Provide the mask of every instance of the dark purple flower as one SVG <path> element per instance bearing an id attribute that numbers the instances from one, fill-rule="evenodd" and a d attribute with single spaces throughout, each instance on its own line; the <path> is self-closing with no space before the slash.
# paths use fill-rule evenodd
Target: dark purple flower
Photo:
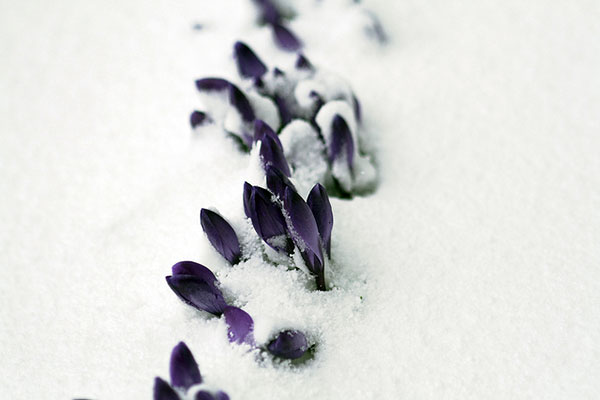
<path id="1" fill-rule="evenodd" d="M 173 269 L 173 276 L 167 276 L 166 280 L 169 286 L 182 301 L 200 310 L 205 311 L 220 316 L 227 305 L 220 290 L 216 285 L 216 279 L 210 270 L 202 265 L 189 261 L 174 264 Z"/>
<path id="2" fill-rule="evenodd" d="M 250 103 L 244 93 L 235 85 L 231 84 L 229 87 L 229 101 L 232 106 L 239 112 L 243 120 L 247 122 L 252 122 L 255 118 L 255 114 L 253 109 Z"/>
<path id="3" fill-rule="evenodd" d="M 287 177 L 292 176 L 286 159 L 279 141 L 268 135 L 263 135 L 261 140 L 260 155 L 265 170 L 267 166 L 272 165 L 280 170 Z"/>
<path id="4" fill-rule="evenodd" d="M 271 199 L 271 193 L 265 189 L 253 185 L 249 201 L 249 206 L 250 218 L 254 228 L 257 233 L 269 246 L 278 251 L 282 251 L 289 254 L 293 252 L 293 244 L 288 236 L 286 223 L 280 208 Z"/>
<path id="5" fill-rule="evenodd" d="M 283 199 L 285 192 L 285 188 L 288 187 L 296 191 L 295 187 L 289 179 L 277 168 L 269 164 L 266 169 L 266 181 L 268 189 L 275 195 L 282 199 Z"/>
<path id="6" fill-rule="evenodd" d="M 156 377 L 155 380 L 153 392 L 153 400 L 179 400 L 179 396 L 175 390 L 165 381 L 158 377 Z"/>
<path id="7" fill-rule="evenodd" d="M 281 120 L 281 125 L 284 126 L 289 123 L 292 119 L 292 114 L 285 99 L 279 95 L 275 95 L 274 98 L 275 103 L 278 109 L 280 118 Z"/>
<path id="8" fill-rule="evenodd" d="M 296 69 L 312 70 L 314 69 L 313 65 L 311 63 L 303 54 L 299 54 L 296 60 L 295 65 Z"/>
<path id="9" fill-rule="evenodd" d="M 175 387 L 183 388 L 186 392 L 191 386 L 202 383 L 202 378 L 197 364 L 191 352 L 184 342 L 180 342 L 172 351 L 170 361 L 170 374 L 171 384 Z"/>
<path id="10" fill-rule="evenodd" d="M 317 183 L 310 192 L 307 199 L 307 203 L 313 214 L 328 257 L 331 257 L 331 234 L 333 223 L 333 215 L 331 206 L 328 195 L 325 189 L 321 184 Z"/>
<path id="11" fill-rule="evenodd" d="M 254 339 L 253 335 L 254 323 L 250 315 L 238 307 L 227 306 L 224 311 L 225 320 L 228 326 L 228 337 L 230 342 L 240 344 L 245 343 L 250 345 L 254 345 Z"/>
<path id="12" fill-rule="evenodd" d="M 311 210 L 307 204 L 297 192 L 286 186 L 283 202 L 284 208 L 288 216 L 287 221 L 289 229 L 291 233 L 292 239 L 299 249 L 308 269 L 316 276 L 316 281 L 318 290 L 325 290 L 324 260 L 319 239 L 319 232 L 315 218 Z"/>
<path id="13" fill-rule="evenodd" d="M 345 149 L 346 154 L 346 160 L 349 168 L 352 169 L 354 152 L 354 143 L 350 129 L 344 118 L 337 113 L 332 120 L 331 131 L 331 135 L 329 149 L 329 160 L 332 162 L 339 158 Z"/>
<path id="14" fill-rule="evenodd" d="M 267 123 L 259 119 L 254 120 L 254 142 L 261 140 L 266 136 L 268 136 L 276 141 L 277 145 L 282 148 L 281 142 L 278 136 L 275 132 Z"/>
<path id="15" fill-rule="evenodd" d="M 193 111 L 190 116 L 190 124 L 192 128 L 196 128 L 198 126 L 204 125 L 208 123 L 212 122 L 211 118 L 205 113 L 201 111 Z"/>
<path id="16" fill-rule="evenodd" d="M 287 331 L 280 332 L 273 341 L 271 341 L 267 347 L 272 354 L 278 357 L 286 359 L 296 359 L 302 357 L 308 349 L 308 345 L 307 340 L 304 334 L 298 331 L 285 330 Z"/>
<path id="17" fill-rule="evenodd" d="M 238 263 L 241 258 L 241 251 L 238 239 L 234 230 L 228 222 L 220 215 L 208 209 L 201 209 L 200 218 L 202 227 L 213 247 L 227 260 L 233 265 Z"/>
<path id="18" fill-rule="evenodd" d="M 289 51 L 295 51 L 299 49 L 302 45 L 300 41 L 293 32 L 284 26 L 275 22 L 272 26 L 273 30 L 274 38 L 277 44 L 283 49 Z"/>
<path id="19" fill-rule="evenodd" d="M 279 22 L 281 18 L 281 14 L 275 6 L 270 0 L 254 0 L 260 10 L 262 22 L 271 24 Z"/>
<path id="20" fill-rule="evenodd" d="M 242 42 L 239 41 L 234 44 L 234 52 L 237 63 L 238 70 L 241 76 L 247 78 L 260 78 L 267 72 L 267 68 L 249 46 Z"/>
<path id="21" fill-rule="evenodd" d="M 243 202 L 244 212 L 246 216 L 246 217 L 251 218 L 250 205 L 250 199 L 252 192 L 253 188 L 254 187 L 247 182 L 244 182 L 243 193 Z"/>
<path id="22" fill-rule="evenodd" d="M 204 78 L 202 79 L 196 80 L 196 86 L 199 91 L 220 91 L 229 90 L 231 83 L 225 79 L 219 78 Z"/>

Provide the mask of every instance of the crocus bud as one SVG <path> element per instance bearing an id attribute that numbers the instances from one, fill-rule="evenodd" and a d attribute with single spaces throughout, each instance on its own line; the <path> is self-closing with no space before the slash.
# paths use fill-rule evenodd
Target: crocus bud
<path id="1" fill-rule="evenodd" d="M 228 337 L 230 342 L 240 344 L 245 343 L 250 345 L 254 345 L 254 339 L 253 335 L 254 323 L 250 315 L 238 307 L 227 306 L 224 311 L 225 320 L 228 326 Z"/>
<path id="2" fill-rule="evenodd" d="M 170 375 L 171 383 L 174 387 L 178 387 L 187 391 L 191 386 L 202 383 L 202 378 L 197 364 L 191 352 L 184 342 L 180 342 L 172 351 L 170 361 Z"/>
<path id="3" fill-rule="evenodd" d="M 272 165 L 280 170 L 287 177 L 292 176 L 282 148 L 279 142 L 270 136 L 265 134 L 261 140 L 260 155 L 265 170 L 270 165 Z"/>
<path id="4" fill-rule="evenodd" d="M 153 391 L 153 400 L 180 400 L 177 393 L 167 382 L 160 378 L 156 376 Z"/>
<path id="5" fill-rule="evenodd" d="M 289 254 L 293 252 L 293 244 L 288 235 L 285 219 L 278 205 L 271 200 L 271 193 L 264 189 L 253 185 L 249 201 L 249 207 L 250 217 L 254 228 L 257 233 L 269 246 L 278 251 L 285 252 Z"/>
<path id="6" fill-rule="evenodd" d="M 276 23 L 272 25 L 273 30 L 274 38 L 279 47 L 285 50 L 290 51 L 296 51 L 302 47 L 302 45 L 300 41 L 293 32 L 281 24 Z"/>
<path id="7" fill-rule="evenodd" d="M 234 230 L 228 222 L 220 215 L 208 209 L 202 209 L 200 216 L 201 225 L 208 238 L 208 239 L 215 249 L 232 265 L 237 264 L 241 258 L 241 251 L 238 239 Z"/>
<path id="8" fill-rule="evenodd" d="M 301 332 L 293 330 L 286 330 L 278 334 L 273 341 L 270 342 L 267 347 L 272 354 L 278 357 L 286 359 L 296 359 L 302 357 L 308 349 L 308 344 L 305 335 Z"/>
<path id="9" fill-rule="evenodd" d="M 349 168 L 352 169 L 354 153 L 354 143 L 350 129 L 344 118 L 337 113 L 332 120 L 331 139 L 329 147 L 329 158 L 330 162 L 334 162 L 337 159 L 345 155 L 347 163 Z"/>
<path id="10" fill-rule="evenodd" d="M 237 63 L 238 70 L 241 76 L 245 78 L 260 78 L 268 71 L 264 64 L 248 45 L 239 41 L 234 44 L 234 52 Z"/>
<path id="11" fill-rule="evenodd" d="M 173 265 L 173 275 L 165 277 L 169 286 L 182 301 L 189 305 L 201 310 L 215 315 L 220 316 L 227 305 L 220 290 L 216 285 L 216 279 L 213 273 L 207 268 L 199 264 L 187 261 Z"/>
<path id="12" fill-rule="evenodd" d="M 322 240 L 328 257 L 331 257 L 331 234 L 333 223 L 333 215 L 331 205 L 326 190 L 321 184 L 317 183 L 310 192 L 307 199 L 307 203 L 313 214 L 318 228 L 319 234 Z"/>

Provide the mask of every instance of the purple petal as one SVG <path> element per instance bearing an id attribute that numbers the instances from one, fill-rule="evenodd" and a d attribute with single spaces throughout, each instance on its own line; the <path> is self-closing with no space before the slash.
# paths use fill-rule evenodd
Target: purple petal
<path id="1" fill-rule="evenodd" d="M 286 359 L 296 359 L 302 357 L 308 348 L 308 344 L 304 334 L 298 331 L 293 331 L 287 330 L 278 334 L 276 338 L 267 346 L 268 350 L 275 356 Z"/>
<path id="2" fill-rule="evenodd" d="M 252 193 L 253 187 L 248 182 L 244 182 L 243 195 L 243 200 L 244 212 L 246 216 L 246 217 L 251 218 L 250 205 L 250 198 Z"/>
<path id="3" fill-rule="evenodd" d="M 254 121 L 255 117 L 254 111 L 250 103 L 244 93 L 235 85 L 231 84 L 229 87 L 229 101 L 232 106 L 239 112 L 243 120 L 247 122 L 251 122 Z"/>
<path id="4" fill-rule="evenodd" d="M 201 209 L 200 219 L 202 227 L 213 247 L 227 260 L 233 265 L 238 263 L 241 258 L 241 251 L 238 239 L 234 230 L 228 222 L 220 215 L 208 209 Z"/>
<path id="5" fill-rule="evenodd" d="M 281 18 L 281 15 L 273 3 L 269 0 L 255 0 L 255 2 L 259 8 L 261 13 L 261 18 L 263 22 L 271 24 L 279 22 Z"/>
<path id="6" fill-rule="evenodd" d="M 192 385 L 203 383 L 198 366 L 191 352 L 184 342 L 180 342 L 172 351 L 170 361 L 170 372 L 171 384 L 175 387 L 183 388 L 186 392 Z"/>
<path id="7" fill-rule="evenodd" d="M 275 103 L 278 109 L 281 121 L 281 125 L 284 126 L 292 120 L 292 115 L 286 102 L 284 98 L 279 96 L 280 95 L 275 95 L 274 98 Z"/>
<path id="8" fill-rule="evenodd" d="M 311 210 L 307 204 L 297 192 L 286 186 L 283 202 L 285 210 L 288 216 L 288 223 L 292 232 L 292 238 L 300 250 L 305 253 L 312 259 L 312 254 L 316 257 L 322 267 L 323 263 L 323 257 L 319 240 L 319 232 L 315 218 Z M 312 270 L 313 273 L 318 274 L 319 270 Z M 314 267 L 318 267 L 315 262 Z M 311 269 L 311 264 L 307 266 Z"/>
<path id="9" fill-rule="evenodd" d="M 213 121 L 211 119 L 206 113 L 199 111 L 193 111 L 190 116 L 190 124 L 192 128 L 196 128 L 198 126 L 204 125 L 209 123 Z"/>
<path id="10" fill-rule="evenodd" d="M 272 165 L 280 170 L 284 174 L 289 177 L 291 174 L 287 161 L 284 155 L 282 147 L 278 143 L 275 139 L 268 135 L 264 135 L 261 140 L 260 155 L 263 165 L 265 169 L 270 165 Z"/>
<path id="11" fill-rule="evenodd" d="M 333 223 L 333 215 L 331 206 L 328 195 L 325 189 L 321 184 L 317 183 L 310 192 L 307 199 L 307 203 L 315 218 L 320 236 L 321 236 L 328 257 L 331 257 L 331 234 Z"/>
<path id="12" fill-rule="evenodd" d="M 332 121 L 331 141 L 329 151 L 329 156 L 330 162 L 332 162 L 341 156 L 343 150 L 345 149 L 346 153 L 346 158 L 349 168 L 352 168 L 354 152 L 354 144 L 350 130 L 344 118 L 338 114 L 336 114 Z"/>
<path id="13" fill-rule="evenodd" d="M 277 44 L 282 48 L 289 51 L 295 51 L 299 49 L 302 45 L 300 41 L 293 32 L 281 24 L 276 23 L 272 25 L 273 30 L 274 38 Z"/>
<path id="14" fill-rule="evenodd" d="M 238 70 L 241 76 L 247 78 L 260 78 L 268 71 L 264 64 L 252 50 L 249 46 L 242 42 L 239 41 L 235 43 L 234 48 L 235 57 L 237 62 Z"/>
<path id="15" fill-rule="evenodd" d="M 315 69 L 311 63 L 303 54 L 299 54 L 296 60 L 295 67 L 298 69 L 311 70 Z"/>
<path id="16" fill-rule="evenodd" d="M 175 391 L 167 382 L 160 378 L 156 376 L 155 380 L 153 392 L 153 400 L 180 400 L 178 395 Z"/>
<path id="17" fill-rule="evenodd" d="M 201 310 L 215 315 L 220 316 L 227 305 L 220 290 L 213 283 L 209 283 L 203 279 L 199 277 L 191 275 L 175 275 L 173 276 L 167 276 L 166 280 L 171 289 L 175 292 L 177 296 L 187 304 Z"/>
<path id="18" fill-rule="evenodd" d="M 295 187 L 287 177 L 277 168 L 269 164 L 266 169 L 266 181 L 268 189 L 275 195 L 282 199 L 284 198 L 285 190 L 286 187 L 290 187 L 291 189 L 296 190 Z"/>
<path id="19" fill-rule="evenodd" d="M 271 193 L 264 189 L 253 185 L 249 203 L 250 217 L 254 228 L 257 233 L 269 246 L 278 251 L 283 251 L 289 254 L 293 251 L 293 244 L 287 235 L 287 229 L 285 219 L 278 205 L 271 200 Z M 281 243 L 277 243 L 278 239 Z"/>
<path id="20" fill-rule="evenodd" d="M 215 400 L 230 400 L 230 398 L 226 393 L 222 391 L 218 391 L 215 395 Z"/>
<path id="21" fill-rule="evenodd" d="M 194 400 L 214 400 L 215 398 L 210 392 L 202 390 L 202 391 L 197 392 L 194 398 Z"/>
<path id="22" fill-rule="evenodd" d="M 211 270 L 204 266 L 198 263 L 191 261 L 183 261 L 175 264 L 172 268 L 172 275 L 191 275 L 196 276 L 214 285 L 217 281 L 217 279 L 214 275 Z"/>
<path id="23" fill-rule="evenodd" d="M 220 91 L 229 90 L 231 83 L 225 79 L 219 78 L 204 78 L 196 81 L 196 86 L 199 91 Z"/>
<path id="24" fill-rule="evenodd" d="M 238 307 L 227 306 L 224 311 L 225 320 L 228 326 L 228 337 L 230 342 L 240 344 L 245 343 L 250 345 L 254 345 L 253 331 L 254 323 L 250 315 Z"/>
<path id="25" fill-rule="evenodd" d="M 278 136 L 272 128 L 265 122 L 262 120 L 258 119 L 254 121 L 254 142 L 261 140 L 266 136 L 268 136 L 274 140 L 275 140 L 280 149 L 282 145 Z"/>

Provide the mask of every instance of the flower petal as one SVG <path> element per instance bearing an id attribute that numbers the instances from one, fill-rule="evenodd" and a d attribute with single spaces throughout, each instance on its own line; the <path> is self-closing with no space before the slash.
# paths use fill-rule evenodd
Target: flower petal
<path id="1" fill-rule="evenodd" d="M 285 192 L 285 188 L 288 187 L 296 191 L 295 187 L 289 179 L 277 168 L 272 165 L 268 165 L 266 169 L 266 181 L 268 189 L 275 195 L 282 199 L 283 199 Z"/>
<path id="2" fill-rule="evenodd" d="M 204 112 L 195 110 L 191 113 L 190 118 L 190 124 L 192 128 L 196 128 L 198 126 L 204 125 L 209 123 L 212 122 L 211 118 Z"/>
<path id="3" fill-rule="evenodd" d="M 260 78 L 268 71 L 264 64 L 248 45 L 239 41 L 234 44 L 234 52 L 237 63 L 238 70 L 241 76 L 247 78 Z"/>
<path id="4" fill-rule="evenodd" d="M 254 187 L 247 182 L 244 182 L 243 193 L 243 200 L 244 212 L 246 216 L 246 217 L 251 218 L 250 203 L 250 199 L 252 192 L 253 188 Z"/>
<path id="5" fill-rule="evenodd" d="M 314 254 L 322 266 L 323 264 L 323 257 L 319 240 L 319 232 L 315 218 L 311 210 L 307 204 L 297 192 L 286 186 L 283 202 L 284 208 L 288 216 L 287 221 L 289 229 L 291 233 L 292 239 L 298 247 L 300 251 L 309 255 Z M 319 272 L 311 269 L 314 274 Z M 312 267 L 308 265 L 309 269 Z"/>
<path id="6" fill-rule="evenodd" d="M 302 47 L 302 45 L 300 41 L 293 32 L 284 26 L 278 23 L 274 23 L 272 26 L 273 30 L 274 38 L 277 44 L 283 49 L 290 51 L 295 51 Z"/>
<path id="7" fill-rule="evenodd" d="M 285 219 L 278 205 L 271 200 L 271 193 L 262 188 L 253 185 L 249 203 L 250 217 L 254 228 L 257 233 L 269 246 L 278 251 L 282 251 L 290 254 L 293 250 L 293 244 L 288 236 Z"/>
<path id="8" fill-rule="evenodd" d="M 248 122 L 252 122 L 255 118 L 255 114 L 253 109 L 249 101 L 245 95 L 236 85 L 230 84 L 229 89 L 229 101 L 232 106 L 237 110 L 244 121 Z"/>
<path id="9" fill-rule="evenodd" d="M 329 151 L 329 158 L 331 163 L 343 155 L 342 151 L 346 150 L 346 160 L 349 168 L 352 169 L 354 152 L 354 143 L 350 129 L 344 118 L 337 113 L 332 120 L 331 141 Z"/>
<path id="10" fill-rule="evenodd" d="M 172 351 L 170 361 L 170 374 L 171 384 L 175 387 L 180 387 L 187 391 L 193 385 L 202 383 L 202 378 L 197 364 L 191 352 L 184 342 L 180 342 Z"/>
<path id="11" fill-rule="evenodd" d="M 220 91 L 229 90 L 231 83 L 225 79 L 219 78 L 204 78 L 202 79 L 196 80 L 196 86 L 199 91 Z"/>
<path id="12" fill-rule="evenodd" d="M 260 155 L 263 164 L 263 168 L 272 165 L 280 170 L 287 177 L 292 176 L 282 148 L 278 139 L 276 140 L 268 135 L 264 135 L 261 140 Z"/>
<path id="13" fill-rule="evenodd" d="M 198 392 L 197 392 L 194 398 L 194 400 L 214 400 L 215 398 L 211 393 L 207 391 L 202 390 Z"/>
<path id="14" fill-rule="evenodd" d="M 281 14 L 272 2 L 271 0 L 255 0 L 255 2 L 260 9 L 262 22 L 271 24 L 276 23 L 281 20 Z"/>
<path id="15" fill-rule="evenodd" d="M 208 209 L 201 209 L 200 219 L 202 227 L 207 236 L 209 241 L 218 252 L 233 265 L 238 263 L 241 258 L 241 251 L 238 239 L 234 230 L 228 222 L 220 215 Z"/>
<path id="16" fill-rule="evenodd" d="M 172 268 L 172 275 L 191 275 L 196 276 L 200 278 L 213 285 L 217 282 L 217 278 L 214 275 L 211 270 L 204 266 L 198 263 L 191 261 L 183 261 L 175 264 Z"/>
<path id="17" fill-rule="evenodd" d="M 175 275 L 173 276 L 167 276 L 166 280 L 171 289 L 175 292 L 177 296 L 187 304 L 200 310 L 205 311 L 214 315 L 220 316 L 227 305 L 220 290 L 213 283 L 209 283 L 200 277 L 191 275 Z"/>
<path id="18" fill-rule="evenodd" d="M 218 391 L 215 395 L 215 400 L 230 400 L 230 398 L 226 393 L 222 391 Z"/>
<path id="19" fill-rule="evenodd" d="M 179 396 L 171 386 L 167 382 L 160 378 L 156 376 L 153 392 L 153 400 L 179 400 Z"/>
<path id="20" fill-rule="evenodd" d="M 268 136 L 274 140 L 275 140 L 279 147 L 282 148 L 282 145 L 278 136 L 275 132 L 267 123 L 257 118 L 254 122 L 254 141 L 262 140 L 266 136 Z"/>
<path id="21" fill-rule="evenodd" d="M 298 69 L 310 70 L 314 70 L 314 68 L 310 61 L 302 54 L 299 54 L 297 58 L 295 63 L 295 67 Z"/>
<path id="22" fill-rule="evenodd" d="M 292 115 L 288 105 L 285 99 L 279 95 L 275 95 L 274 98 L 275 103 L 278 109 L 281 122 L 282 127 L 283 126 L 289 123 L 292 119 Z"/>
<path id="23" fill-rule="evenodd" d="M 328 257 L 331 257 L 331 234 L 333 223 L 333 213 L 328 195 L 325 189 L 321 184 L 317 183 L 310 192 L 307 199 L 307 203 L 313 214 L 322 240 Z"/>
<path id="24" fill-rule="evenodd" d="M 228 326 L 228 337 L 230 342 L 240 344 L 245 343 L 250 345 L 254 345 L 253 331 L 254 327 L 254 322 L 250 315 L 238 307 L 227 306 L 224 311 L 225 320 Z"/>
<path id="25" fill-rule="evenodd" d="M 308 347 L 307 339 L 303 333 L 293 330 L 285 330 L 287 331 L 280 332 L 273 341 L 271 341 L 267 347 L 272 354 L 278 357 L 286 359 L 296 359 L 301 357 L 307 351 Z"/>

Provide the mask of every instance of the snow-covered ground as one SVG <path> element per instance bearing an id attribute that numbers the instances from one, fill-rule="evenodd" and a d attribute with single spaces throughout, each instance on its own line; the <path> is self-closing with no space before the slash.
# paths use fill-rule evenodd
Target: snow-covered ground
<path id="1" fill-rule="evenodd" d="M 0 235 L 2 278 L 0 282 L 0 386 L 4 399 L 150 398 L 154 375 L 167 376 L 170 350 L 183 339 L 194 353 L 206 382 L 227 391 L 233 399 L 508 399 L 600 399 L 600 40 L 600 3 L 593 1 L 364 1 L 380 18 L 391 40 L 383 48 L 362 34 L 352 1 L 303 1 L 292 27 L 304 40 L 310 60 L 347 78 L 362 102 L 365 124 L 376 142 L 380 184 L 374 195 L 349 201 L 334 199 L 333 253 L 337 291 L 308 292 L 287 272 L 250 265 L 231 270 L 209 245 L 199 225 L 199 208 L 215 206 L 225 214 L 241 212 L 241 188 L 249 162 L 224 137 L 191 135 L 187 116 L 198 104 L 192 80 L 211 73 L 232 77 L 231 45 L 241 37 L 269 62 L 286 62 L 286 55 L 276 51 L 269 34 L 254 24 L 251 3 L 239 0 L 199 1 L 8 2 L 0 2 Z M 205 318 L 182 304 L 164 283 L 172 264 L 189 258 L 214 268 L 225 286 L 255 318 L 257 331 L 278 323 L 304 329 L 319 343 L 314 361 L 299 368 L 257 364 L 252 356 L 227 342 L 223 320 Z"/>

